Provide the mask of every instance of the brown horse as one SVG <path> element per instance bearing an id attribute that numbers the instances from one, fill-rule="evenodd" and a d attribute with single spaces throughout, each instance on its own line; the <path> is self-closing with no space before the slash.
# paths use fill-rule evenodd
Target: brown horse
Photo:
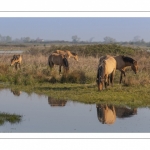
<path id="1" fill-rule="evenodd" d="M 97 73 L 97 81 L 98 89 L 100 92 L 103 88 L 104 83 L 105 84 L 105 88 L 107 88 L 108 82 L 109 82 L 108 77 L 111 73 L 111 83 L 113 87 L 113 82 L 116 69 L 116 60 L 112 57 L 110 57 L 106 59 L 102 61 L 103 62 L 99 65 Z"/>
<path id="2" fill-rule="evenodd" d="M 59 65 L 59 75 L 61 72 L 61 67 L 62 65 L 66 74 L 69 70 L 69 64 L 67 58 L 64 57 L 64 56 L 57 53 L 53 53 L 49 56 L 48 61 L 48 63 L 51 69 L 52 67 L 53 69 L 54 65 Z"/>
<path id="3" fill-rule="evenodd" d="M 13 59 L 12 57 L 10 66 L 11 66 L 15 65 L 16 71 L 18 69 L 17 65 L 19 65 L 20 70 L 21 68 L 22 56 L 20 55 L 13 55 Z"/>
<path id="4" fill-rule="evenodd" d="M 122 81 L 122 77 L 124 74 L 124 78 L 126 76 L 125 71 L 126 68 L 130 66 L 131 66 L 131 68 L 134 72 L 136 74 L 138 70 L 138 68 L 137 61 L 130 57 L 125 56 L 121 55 L 117 56 L 114 56 L 115 59 L 117 63 L 116 68 L 118 70 L 121 72 L 120 79 L 120 84 Z M 105 55 L 107 56 L 102 56 L 99 61 L 99 63 L 100 65 L 102 61 L 112 56 L 108 55 Z"/>
<path id="5" fill-rule="evenodd" d="M 105 105 L 98 104 L 96 105 L 97 111 L 97 116 L 99 121 L 103 124 L 113 124 L 116 120 L 116 114 L 115 107 L 112 105 L 108 106 L 107 104 Z"/>
<path id="6" fill-rule="evenodd" d="M 53 53 L 57 53 L 63 55 L 67 58 L 74 58 L 77 62 L 78 60 L 78 55 L 75 53 L 71 52 L 67 50 L 63 51 L 64 50 L 57 50 Z"/>

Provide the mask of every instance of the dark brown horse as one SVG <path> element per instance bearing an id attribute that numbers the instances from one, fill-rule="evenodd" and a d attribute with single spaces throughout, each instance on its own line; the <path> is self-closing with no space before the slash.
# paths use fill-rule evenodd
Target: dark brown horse
<path id="1" fill-rule="evenodd" d="M 122 81 L 123 74 L 125 78 L 125 75 L 126 77 L 125 70 L 126 68 L 130 66 L 131 66 L 131 68 L 134 72 L 136 74 L 138 70 L 138 66 L 137 61 L 132 58 L 127 56 L 120 55 L 118 56 L 114 56 L 114 58 L 116 61 L 117 62 L 116 69 L 120 71 L 121 72 L 120 79 L 120 84 Z M 99 63 L 100 65 L 102 61 L 112 56 L 108 55 L 104 55 L 106 56 L 102 56 L 99 61 Z"/>
<path id="2" fill-rule="evenodd" d="M 53 69 L 54 65 L 58 65 L 59 67 L 59 75 L 61 72 L 61 66 L 63 66 L 65 74 L 66 73 L 69 71 L 69 64 L 67 58 L 63 57 L 65 56 L 60 54 L 54 53 L 53 53 L 49 56 L 48 61 L 48 63 L 51 69 L 52 67 Z"/>

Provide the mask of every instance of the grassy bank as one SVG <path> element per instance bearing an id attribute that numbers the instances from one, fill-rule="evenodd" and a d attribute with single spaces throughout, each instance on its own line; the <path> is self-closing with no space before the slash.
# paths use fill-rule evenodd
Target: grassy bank
<path id="1" fill-rule="evenodd" d="M 0 87 L 7 87 L 30 93 L 34 92 L 39 94 L 43 94 L 59 99 L 73 100 L 82 102 L 87 103 L 97 103 L 101 102 L 105 103 L 122 104 L 130 106 L 150 106 L 150 98 L 149 94 L 150 90 L 150 54 L 144 51 L 127 47 L 123 47 L 116 45 L 91 45 L 85 46 L 74 46 L 70 47 L 66 46 L 56 47 L 58 46 L 52 46 L 49 48 L 44 47 L 40 48 L 32 47 L 27 52 L 22 55 L 23 59 L 21 70 L 16 71 L 14 67 L 10 67 L 10 63 L 11 55 L 4 55 L 0 56 Z M 108 89 L 101 92 L 99 92 L 96 83 L 96 77 L 98 61 L 100 56 L 105 54 L 109 54 L 114 55 L 123 54 L 131 57 L 138 61 L 139 69 L 137 75 L 134 74 L 130 67 L 126 70 L 126 75 L 125 82 L 120 85 L 119 80 L 120 72 L 116 71 L 114 87 L 108 87 Z M 47 63 L 48 57 L 51 52 L 56 49 L 68 49 L 75 52 L 79 55 L 79 62 L 76 61 L 70 58 L 69 63 L 70 68 L 67 77 L 63 75 L 60 76 L 58 72 L 58 66 L 55 66 L 53 70 L 50 69 Z"/>

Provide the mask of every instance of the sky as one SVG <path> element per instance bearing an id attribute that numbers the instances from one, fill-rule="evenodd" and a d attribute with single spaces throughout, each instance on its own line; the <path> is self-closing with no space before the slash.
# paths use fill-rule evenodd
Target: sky
<path id="1" fill-rule="evenodd" d="M 12 37 L 12 39 L 24 37 L 29 37 L 32 39 L 40 38 L 46 40 L 59 40 L 72 41 L 72 36 L 77 35 L 80 39 L 82 41 L 89 41 L 93 36 L 93 41 L 104 41 L 104 37 L 108 36 L 113 38 L 117 41 L 132 41 L 135 36 L 140 36 L 138 37 L 145 40 L 143 41 L 149 42 L 150 40 L 150 17 L 145 18 L 141 17 L 86 17 L 0 17 L 0 34 L 3 36 L 7 36 L 7 35 Z"/>

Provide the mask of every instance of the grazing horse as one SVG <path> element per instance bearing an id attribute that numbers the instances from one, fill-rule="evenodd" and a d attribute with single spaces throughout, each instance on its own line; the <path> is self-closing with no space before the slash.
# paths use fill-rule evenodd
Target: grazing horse
<path id="1" fill-rule="evenodd" d="M 116 69 L 116 60 L 112 57 L 110 57 L 106 59 L 102 61 L 103 62 L 99 65 L 97 73 L 97 81 L 98 89 L 100 92 L 103 88 L 104 83 L 105 83 L 105 87 L 106 89 L 109 82 L 108 77 L 111 73 L 111 78 L 110 78 L 112 86 L 113 86 L 113 82 Z"/>
<path id="2" fill-rule="evenodd" d="M 67 58 L 64 57 L 64 56 L 57 53 L 53 53 L 49 56 L 48 60 L 48 63 L 51 69 L 52 67 L 53 69 L 54 65 L 59 65 L 59 75 L 61 72 L 61 66 L 63 66 L 65 72 L 67 73 L 69 70 L 69 64 Z"/>
<path id="3" fill-rule="evenodd" d="M 11 62 L 10 66 L 11 66 L 15 65 L 16 71 L 18 69 L 17 66 L 18 64 L 20 69 L 21 69 L 22 56 L 20 55 L 13 55 L 13 59 L 12 57 Z"/>
<path id="4" fill-rule="evenodd" d="M 78 55 L 75 53 L 71 52 L 67 50 L 63 51 L 64 50 L 57 50 L 53 53 L 57 53 L 63 55 L 67 58 L 74 58 L 77 62 L 78 60 Z"/>
<path id="5" fill-rule="evenodd" d="M 116 69 L 120 71 L 121 72 L 120 79 L 120 84 L 122 81 L 122 75 L 124 75 L 124 78 L 126 76 L 125 71 L 126 67 L 132 66 L 131 67 L 131 68 L 134 72 L 136 75 L 138 68 L 137 61 L 130 57 L 125 56 L 121 55 L 117 56 L 114 56 L 114 58 L 116 61 L 117 62 Z M 112 56 L 108 55 L 105 55 L 107 56 L 102 56 L 99 61 L 99 63 L 100 65 L 102 61 Z"/>
<path id="6" fill-rule="evenodd" d="M 112 105 L 108 106 L 107 104 L 103 106 L 104 105 L 98 104 L 96 105 L 97 111 L 97 116 L 99 121 L 103 124 L 113 124 L 116 120 L 116 114 L 115 107 Z"/>

